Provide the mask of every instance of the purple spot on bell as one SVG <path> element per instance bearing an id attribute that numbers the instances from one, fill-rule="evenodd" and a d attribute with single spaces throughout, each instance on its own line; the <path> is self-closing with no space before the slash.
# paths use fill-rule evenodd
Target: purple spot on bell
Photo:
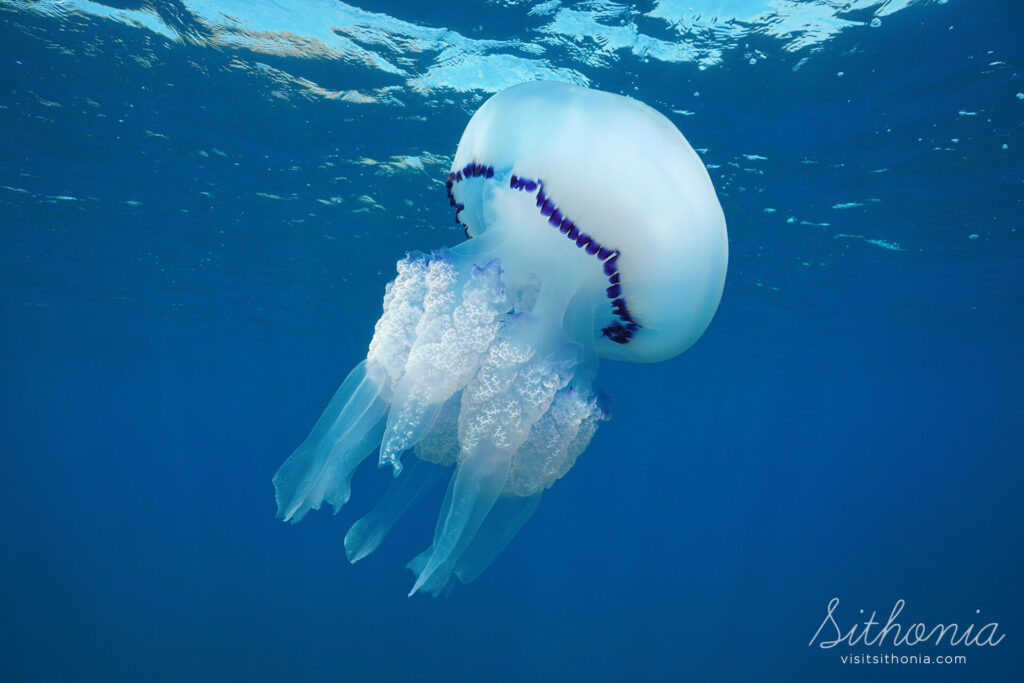
<path id="1" fill-rule="evenodd" d="M 455 173 L 455 176 L 456 182 L 462 181 L 463 177 L 461 170 Z"/>
<path id="2" fill-rule="evenodd" d="M 618 272 L 613 273 L 608 279 L 611 284 L 619 284 L 620 280 L 620 276 Z"/>
<path id="3" fill-rule="evenodd" d="M 600 248 L 600 244 L 593 240 L 591 240 L 589 244 L 587 244 L 586 248 L 586 252 L 590 255 L 594 255 L 598 252 Z"/>
<path id="4" fill-rule="evenodd" d="M 618 323 L 613 323 L 602 329 L 602 334 L 607 337 L 612 341 L 616 343 L 623 344 L 627 343 L 631 335 L 631 333 Z"/>
<path id="5" fill-rule="evenodd" d="M 453 182 L 455 178 L 455 173 L 453 172 L 449 172 L 447 176 L 447 181 L 449 182 Z"/>
<path id="6" fill-rule="evenodd" d="M 453 196 L 450 195 L 449 197 L 450 205 L 454 207 L 456 204 L 456 202 Z"/>
<path id="7" fill-rule="evenodd" d="M 488 166 L 485 171 L 485 177 L 488 178 L 492 178 L 494 175 L 494 171 L 493 167 Z"/>
<path id="8" fill-rule="evenodd" d="M 604 272 L 607 276 L 611 276 L 613 273 L 617 272 L 617 261 L 618 255 L 617 252 L 614 256 L 605 261 L 603 265 Z"/>
<path id="9" fill-rule="evenodd" d="M 517 176 L 513 175 L 512 175 L 510 179 L 510 187 L 512 188 L 516 188 L 518 181 L 518 180 Z"/>
<path id="10" fill-rule="evenodd" d="M 626 328 L 628 331 L 633 332 L 637 330 L 639 326 L 634 322 L 631 322 L 627 323 Z"/>
<path id="11" fill-rule="evenodd" d="M 556 208 L 551 214 L 548 220 L 548 223 L 554 226 L 559 227 L 564 219 L 561 214 Z"/>
<path id="12" fill-rule="evenodd" d="M 532 192 L 538 188 L 538 184 L 536 182 L 527 180 L 524 185 L 524 189 L 528 192 Z"/>
<path id="13" fill-rule="evenodd" d="M 598 258 L 603 261 L 609 257 L 613 251 L 612 249 L 605 247 L 601 247 L 598 252 L 597 255 Z"/>
<path id="14" fill-rule="evenodd" d="M 465 209 L 465 205 L 461 203 L 457 203 L 456 206 L 457 212 L 460 212 Z"/>
<path id="15" fill-rule="evenodd" d="M 626 301 L 620 298 L 613 301 L 612 300 L 612 305 L 616 307 L 620 307 L 624 308 L 626 305 Z"/>
<path id="16" fill-rule="evenodd" d="M 538 207 L 544 204 L 546 200 L 546 197 L 543 192 L 543 189 L 540 189 L 537 194 L 536 202 Z"/>
<path id="17" fill-rule="evenodd" d="M 567 233 L 574 228 L 574 224 L 571 220 L 565 219 L 559 227 L 559 230 L 563 233 Z"/>
<path id="18" fill-rule="evenodd" d="M 542 215 L 547 216 L 551 215 L 555 208 L 550 200 L 545 200 L 542 206 L 540 211 Z"/>
<path id="19" fill-rule="evenodd" d="M 579 230 L 574 224 L 566 234 L 569 239 L 574 240 L 579 236 Z"/>
<path id="20" fill-rule="evenodd" d="M 616 284 L 607 288 L 606 291 L 608 297 L 613 299 L 618 297 L 621 293 L 621 289 L 620 285 Z"/>
<path id="21" fill-rule="evenodd" d="M 576 239 L 576 243 L 577 247 L 582 247 L 590 243 L 591 239 L 590 236 L 584 233 L 580 233 Z"/>

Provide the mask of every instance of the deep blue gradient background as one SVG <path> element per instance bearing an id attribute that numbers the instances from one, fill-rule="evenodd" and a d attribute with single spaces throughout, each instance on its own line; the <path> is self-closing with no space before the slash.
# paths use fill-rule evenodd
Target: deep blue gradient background
<path id="1" fill-rule="evenodd" d="M 638 60 L 584 72 L 593 86 L 694 112 L 672 117 L 709 164 L 731 229 L 730 273 L 719 314 L 701 342 L 677 359 L 651 367 L 604 363 L 600 382 L 613 401 L 613 417 L 508 549 L 478 581 L 438 600 L 404 597 L 412 581 L 404 562 L 428 545 L 438 501 L 421 504 L 373 557 L 349 567 L 341 543 L 346 526 L 375 502 L 389 476 L 370 467 L 357 472 L 352 503 L 337 518 L 320 511 L 294 527 L 275 520 L 271 475 L 304 435 L 348 370 L 363 357 L 394 262 L 406 252 L 459 242 L 443 193 L 444 164 L 389 175 L 357 160 L 416 154 L 450 155 L 483 91 L 402 94 L 404 106 L 282 96 L 258 71 L 239 69 L 230 50 L 177 42 L 82 12 L 47 18 L 17 3 L 0 4 L 0 330 L 0 494 L 0 680 L 186 680 L 365 681 L 1020 680 L 1024 621 L 1021 399 L 1024 270 L 1021 10 L 1015 2 L 920 4 L 796 54 L 754 32 L 746 42 L 763 56 L 754 69 L 741 49 L 713 68 Z M 904 623 L 997 622 L 1007 638 L 997 648 L 918 648 L 920 654 L 967 654 L 966 666 L 842 666 L 838 652 L 807 647 L 834 595 L 845 625 L 905 598 Z M 456 31 L 503 21 L 502 37 L 528 36 L 527 7 L 461 4 L 463 12 L 388 2 L 371 9 Z M 375 77 L 325 60 L 267 57 L 260 62 L 336 88 L 376 87 Z M 187 11 L 169 4 L 160 11 L 189 30 Z"/>

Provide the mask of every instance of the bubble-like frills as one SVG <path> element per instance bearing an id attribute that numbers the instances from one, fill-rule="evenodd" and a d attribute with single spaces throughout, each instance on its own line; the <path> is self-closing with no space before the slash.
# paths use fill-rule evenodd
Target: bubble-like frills
<path id="1" fill-rule="evenodd" d="M 499 259 L 477 266 L 470 258 L 445 250 L 430 255 L 414 254 L 398 263 L 398 276 L 387 286 L 383 308 L 365 361 L 352 371 L 304 442 L 281 467 L 274 479 L 280 517 L 295 522 L 327 500 L 337 510 L 348 500 L 350 477 L 359 463 L 380 447 L 380 466 L 391 465 L 397 478 L 376 508 L 352 527 L 345 541 L 352 562 L 372 552 L 401 515 L 429 488 L 440 466 L 455 465 L 432 545 L 409 564 L 418 577 L 414 589 L 438 594 L 454 575 L 467 582 L 490 563 L 535 509 L 541 492 L 566 473 L 589 443 L 606 412 L 592 384 L 583 348 L 529 312 L 514 308 L 530 296 L 504 288 Z M 411 449 L 419 460 L 403 474 L 402 454 Z"/>

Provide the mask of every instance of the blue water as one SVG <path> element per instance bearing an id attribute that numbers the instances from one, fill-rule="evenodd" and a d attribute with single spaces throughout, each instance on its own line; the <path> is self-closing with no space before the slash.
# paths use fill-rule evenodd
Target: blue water
<path id="1" fill-rule="evenodd" d="M 1021 388 L 1024 377 L 1024 123 L 1022 5 L 1006 0 L 723 1 L 366 3 L 361 9 L 335 2 L 0 0 L 0 427 L 0 680 L 9 681 L 953 681 L 1019 681 L 1024 622 Z M 460 242 L 442 186 L 461 131 L 476 106 L 501 86 L 550 77 L 635 96 L 671 117 L 708 164 L 730 227 L 730 271 L 719 313 L 701 342 L 677 359 L 649 367 L 605 362 L 599 379 L 614 411 L 576 467 L 549 492 L 536 515 L 483 577 L 443 598 L 405 597 L 413 579 L 403 563 L 428 545 L 438 502 L 419 507 L 372 558 L 350 567 L 341 542 L 347 525 L 376 501 L 389 476 L 369 466 L 357 472 L 352 503 L 337 518 L 320 511 L 294 527 L 276 520 L 271 474 L 304 436 L 347 371 L 364 356 L 386 283 L 404 252 Z M 843 627 L 905 599 L 902 623 L 997 623 L 1005 638 L 997 647 L 808 647 L 834 596 Z M 843 665 L 839 654 L 966 654 L 966 665 Z"/>

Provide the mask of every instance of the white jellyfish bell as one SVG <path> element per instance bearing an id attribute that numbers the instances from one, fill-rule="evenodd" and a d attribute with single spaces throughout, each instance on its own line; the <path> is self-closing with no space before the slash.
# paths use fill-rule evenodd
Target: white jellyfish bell
<path id="1" fill-rule="evenodd" d="M 431 546 L 408 564 L 417 577 L 412 590 L 438 594 L 457 579 L 469 583 L 491 563 L 537 507 L 542 493 L 571 468 L 607 415 L 602 396 L 594 385 L 599 358 L 641 362 L 661 361 L 683 352 L 701 336 L 717 310 L 725 281 L 728 249 L 725 220 L 709 176 L 696 153 L 670 121 L 650 107 L 622 96 L 551 81 L 516 85 L 489 98 L 472 117 L 460 141 L 447 182 L 449 198 L 469 241 L 428 255 L 412 254 L 397 264 L 398 275 L 389 285 L 366 359 L 350 373 L 310 433 L 274 476 L 279 516 L 293 523 L 326 501 L 337 510 L 349 499 L 349 480 L 358 464 L 379 448 L 379 465 L 391 465 L 396 476 L 379 505 L 351 527 L 344 542 L 352 563 L 375 550 L 394 524 L 446 469 L 454 465 Z"/>

